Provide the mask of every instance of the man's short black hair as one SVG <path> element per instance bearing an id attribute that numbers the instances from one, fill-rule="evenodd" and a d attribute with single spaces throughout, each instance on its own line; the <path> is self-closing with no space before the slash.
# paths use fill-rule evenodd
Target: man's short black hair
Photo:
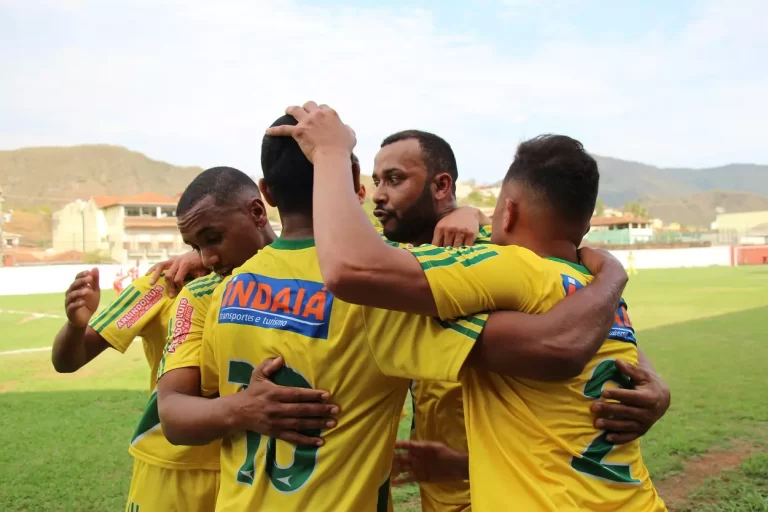
<path id="1" fill-rule="evenodd" d="M 518 147 L 514 160 L 507 173 L 504 182 L 516 182 L 524 184 L 534 193 L 539 194 L 564 221 L 588 222 L 594 212 L 599 186 L 599 174 L 597 161 L 585 151 L 583 146 L 578 140 L 562 135 L 545 134 L 523 142 Z"/>
<path id="2" fill-rule="evenodd" d="M 382 147 L 401 141 L 414 139 L 418 141 L 421 149 L 423 161 L 428 173 L 431 177 L 439 173 L 448 173 L 452 178 L 453 182 L 452 191 L 455 195 L 458 172 L 455 156 L 451 147 L 444 139 L 434 134 L 428 132 L 417 130 L 405 130 L 393 134 L 387 137 L 382 141 L 381 146 Z"/>
<path id="3" fill-rule="evenodd" d="M 311 215 L 314 171 L 313 165 L 305 156 L 296 141 L 291 137 L 265 135 L 262 142 L 261 161 L 264 181 L 269 187 L 277 207 L 281 212 L 303 213 Z M 285 115 L 276 120 L 271 126 L 296 125 L 297 121 L 293 116 Z"/>
<path id="4" fill-rule="evenodd" d="M 282 136 L 271 136 L 265 135 L 262 143 L 261 162 L 264 180 L 271 190 L 273 198 L 278 209 L 284 212 L 301 213 L 311 215 L 312 211 L 312 206 L 314 170 L 313 164 L 306 158 L 298 144 L 292 137 Z M 297 121 L 293 116 L 285 115 L 276 120 L 271 126 L 298 125 Z M 351 156 L 351 163 L 360 163 L 354 152 Z"/>
<path id="5" fill-rule="evenodd" d="M 187 187 L 180 198 L 177 207 L 177 216 L 179 217 L 185 214 L 204 198 L 209 196 L 213 197 L 216 205 L 232 204 L 233 199 L 240 197 L 245 192 L 259 197 L 259 189 L 253 179 L 243 172 L 231 167 L 221 166 L 208 169 L 199 174 Z"/>

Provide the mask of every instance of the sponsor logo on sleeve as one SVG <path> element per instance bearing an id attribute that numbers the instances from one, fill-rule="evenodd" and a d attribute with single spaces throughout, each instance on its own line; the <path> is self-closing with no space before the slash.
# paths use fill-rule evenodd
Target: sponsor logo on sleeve
<path id="1" fill-rule="evenodd" d="M 164 290 L 163 286 L 157 285 L 148 291 L 126 314 L 117 321 L 116 325 L 118 329 L 130 328 L 134 325 L 163 298 Z"/>
<path id="2" fill-rule="evenodd" d="M 182 298 L 179 302 L 173 324 L 172 340 L 167 349 L 167 353 L 171 354 L 175 352 L 176 348 L 182 344 L 187 338 L 190 332 L 192 324 L 192 317 L 194 313 L 194 308 L 186 298 Z"/>
<path id="3" fill-rule="evenodd" d="M 607 336 L 608 339 L 636 344 L 635 333 L 627 311 L 627 304 L 622 297 L 616 312 L 613 325 Z M 567 275 L 561 274 L 563 286 L 567 297 L 585 286 L 573 277 Z"/>

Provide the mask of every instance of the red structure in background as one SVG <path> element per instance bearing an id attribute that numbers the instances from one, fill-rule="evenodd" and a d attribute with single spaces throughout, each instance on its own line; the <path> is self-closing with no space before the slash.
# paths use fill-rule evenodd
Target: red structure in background
<path id="1" fill-rule="evenodd" d="M 741 247 L 737 246 L 733 248 L 733 264 L 738 265 L 757 265 L 768 264 L 768 246 L 745 246 Z"/>

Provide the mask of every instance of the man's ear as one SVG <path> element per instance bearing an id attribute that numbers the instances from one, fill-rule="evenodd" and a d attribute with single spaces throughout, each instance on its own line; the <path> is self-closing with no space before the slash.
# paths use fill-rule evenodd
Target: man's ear
<path id="1" fill-rule="evenodd" d="M 263 202 L 260 198 L 254 198 L 251 202 L 250 207 L 251 213 L 254 215 L 256 223 L 258 227 L 263 227 L 267 225 L 269 221 L 266 208 Z"/>
<path id="2" fill-rule="evenodd" d="M 365 187 L 361 182 L 359 189 L 357 193 L 359 201 L 361 205 L 365 203 L 366 197 L 366 191 Z"/>
<path id="3" fill-rule="evenodd" d="M 438 173 L 433 177 L 434 193 L 433 198 L 438 201 L 453 197 L 453 186 L 454 184 L 453 179 L 449 173 Z"/>
<path id="4" fill-rule="evenodd" d="M 504 232 L 509 233 L 513 230 L 518 219 L 519 213 L 518 209 L 519 205 L 510 199 L 505 197 L 504 202 L 503 222 L 502 225 Z"/>
<path id="5" fill-rule="evenodd" d="M 258 183 L 261 194 L 267 204 L 272 207 L 276 207 L 276 205 L 272 195 L 271 191 L 263 178 L 261 178 Z"/>
<path id="6" fill-rule="evenodd" d="M 356 193 L 358 193 L 360 189 L 361 185 L 360 178 L 360 166 L 358 162 L 352 162 L 352 170 L 353 186 Z"/>

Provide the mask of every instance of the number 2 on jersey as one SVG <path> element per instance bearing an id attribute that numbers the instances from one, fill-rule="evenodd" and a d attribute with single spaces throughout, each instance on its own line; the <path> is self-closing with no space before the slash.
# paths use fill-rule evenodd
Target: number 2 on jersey
<path id="1" fill-rule="evenodd" d="M 277 444 L 276 439 L 270 437 L 267 442 L 266 452 L 265 471 L 275 489 L 281 492 L 290 493 L 299 490 L 308 480 L 314 471 L 317 459 L 318 446 L 294 446 L 294 459 L 292 464 L 286 467 L 279 467 L 276 461 Z M 251 431 L 246 431 L 246 452 L 245 461 L 238 471 L 237 481 L 247 485 L 252 485 L 255 479 L 255 457 L 261 442 L 262 435 Z M 229 361 L 228 382 L 240 385 L 245 389 L 248 387 L 254 366 L 244 361 Z M 312 388 L 304 377 L 290 368 L 284 366 L 275 373 L 272 379 L 276 385 L 306 388 Z M 320 436 L 320 429 L 312 429 L 300 432 L 304 435 L 312 437 Z"/>
<path id="2" fill-rule="evenodd" d="M 613 482 L 630 484 L 639 483 L 639 480 L 633 478 L 629 464 L 610 464 L 602 461 L 613 450 L 614 445 L 607 441 L 608 432 L 603 431 L 597 438 L 593 440 L 580 457 L 572 457 L 571 466 L 579 472 L 601 479 Z M 613 382 L 619 386 L 624 388 L 632 386 L 629 378 L 617 370 L 614 359 L 606 359 L 597 365 L 591 377 L 584 387 L 584 394 L 587 398 L 594 399 L 599 398 L 606 383 Z"/>

